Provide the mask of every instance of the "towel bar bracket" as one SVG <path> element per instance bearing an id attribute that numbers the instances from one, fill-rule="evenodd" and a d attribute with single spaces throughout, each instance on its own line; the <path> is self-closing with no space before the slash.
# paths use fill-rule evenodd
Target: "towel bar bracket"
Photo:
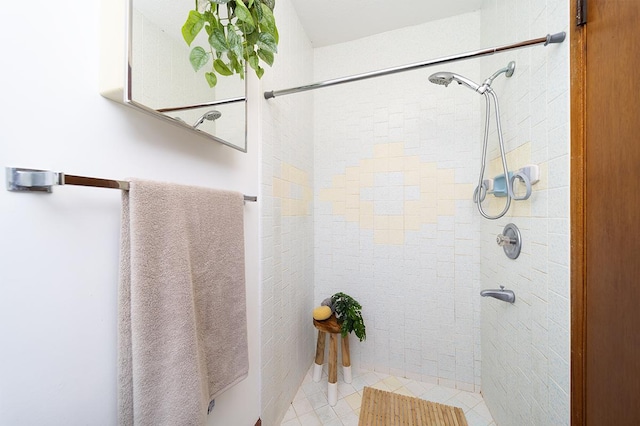
<path id="1" fill-rule="evenodd" d="M 54 185 L 64 185 L 64 174 L 50 171 L 33 169 L 17 168 L 12 168 L 6 167 L 6 182 L 7 190 L 14 192 L 44 192 L 51 193 Z"/>

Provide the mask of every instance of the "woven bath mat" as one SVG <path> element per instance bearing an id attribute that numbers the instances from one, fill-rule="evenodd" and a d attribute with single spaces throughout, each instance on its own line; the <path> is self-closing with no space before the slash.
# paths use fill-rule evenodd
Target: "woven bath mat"
<path id="1" fill-rule="evenodd" d="M 459 408 L 441 404 L 367 387 L 365 386 L 359 418 L 359 426 L 468 426 L 463 410 Z"/>

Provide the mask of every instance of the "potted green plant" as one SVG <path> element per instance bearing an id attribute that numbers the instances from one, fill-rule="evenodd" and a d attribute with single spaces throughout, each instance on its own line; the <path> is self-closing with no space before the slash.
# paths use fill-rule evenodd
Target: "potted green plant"
<path id="1" fill-rule="evenodd" d="M 211 62 L 211 71 L 205 73 L 205 78 L 211 88 L 217 84 L 217 74 L 224 76 L 238 74 L 244 79 L 244 62 L 248 63 L 260 79 L 265 71 L 260 65 L 261 61 L 270 66 L 274 63 L 274 55 L 277 51 L 279 37 L 273 12 L 275 0 L 195 0 L 195 8 L 189 11 L 188 17 L 182 28 L 182 35 L 189 47 L 204 27 L 207 37 L 207 47 L 196 46 L 191 50 L 189 59 L 196 72 Z"/>
<path id="2" fill-rule="evenodd" d="M 364 321 L 361 312 L 362 307 L 355 299 L 344 293 L 340 292 L 335 294 L 331 297 L 332 310 L 335 312 L 336 318 L 341 325 L 341 333 L 344 338 L 349 332 L 354 332 L 361 342 L 366 339 L 366 331 Z"/>

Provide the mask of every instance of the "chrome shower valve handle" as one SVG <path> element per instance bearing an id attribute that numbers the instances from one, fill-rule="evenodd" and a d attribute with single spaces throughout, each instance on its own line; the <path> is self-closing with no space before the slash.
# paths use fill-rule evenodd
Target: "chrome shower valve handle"
<path id="1" fill-rule="evenodd" d="M 496 240 L 497 244 L 502 247 L 516 244 L 517 240 L 508 236 L 502 235 L 504 234 L 498 234 Z"/>
<path id="2" fill-rule="evenodd" d="M 502 247 L 506 255 L 511 259 L 516 259 L 519 255 L 521 251 L 522 244 L 522 240 L 520 232 L 517 226 L 512 223 L 508 223 L 504 228 L 502 233 L 497 236 L 496 241 L 498 245 Z"/>

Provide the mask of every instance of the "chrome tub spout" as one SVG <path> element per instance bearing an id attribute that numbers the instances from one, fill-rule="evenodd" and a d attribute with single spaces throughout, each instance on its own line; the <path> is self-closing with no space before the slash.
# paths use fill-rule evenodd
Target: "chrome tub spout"
<path id="1" fill-rule="evenodd" d="M 515 303 L 515 293 L 511 290 L 504 290 L 504 286 L 500 286 L 500 289 L 492 289 L 482 290 L 479 294 L 483 297 L 492 297 L 505 302 L 511 303 Z"/>

